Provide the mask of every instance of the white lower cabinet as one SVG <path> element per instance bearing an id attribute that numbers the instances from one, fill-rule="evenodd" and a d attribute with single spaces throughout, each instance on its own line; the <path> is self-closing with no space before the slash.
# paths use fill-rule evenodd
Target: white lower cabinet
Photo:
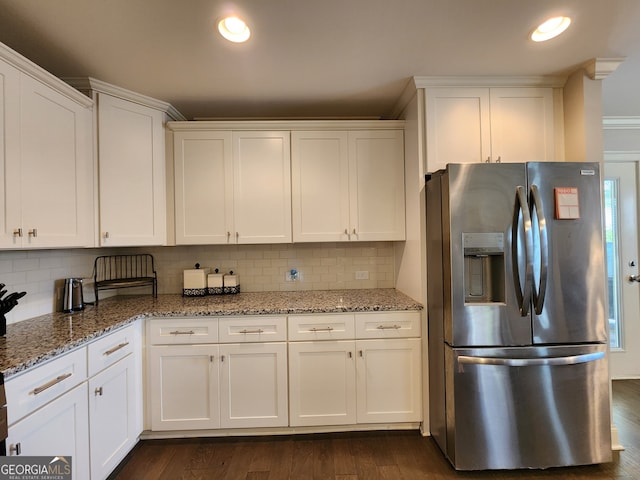
<path id="1" fill-rule="evenodd" d="M 141 365 L 141 339 L 140 324 L 136 323 L 99 338 L 87 346 L 88 382 L 88 407 L 91 480 L 105 479 L 136 444 L 142 429 L 141 418 L 142 414 Z"/>
<path id="2" fill-rule="evenodd" d="M 149 380 L 151 416 L 151 430 L 156 431 L 288 426 L 287 350 L 286 345 L 286 317 L 257 316 L 203 319 L 154 319 L 149 322 L 148 337 L 153 344 L 148 349 Z M 202 339 L 198 332 L 206 328 L 210 344 L 200 343 Z"/>
<path id="3" fill-rule="evenodd" d="M 7 455 L 64 457 L 71 458 L 72 470 L 72 479 L 90 478 L 90 473 L 88 433 L 87 384 L 84 382 L 21 420 L 10 426 L 7 441 Z M 12 400 L 8 397 L 9 405 Z"/>
<path id="4" fill-rule="evenodd" d="M 357 423 L 375 423 L 416 422 L 421 420 L 421 338 L 407 338 L 400 339 L 360 340 L 356 342 L 357 358 Z"/>
<path id="5" fill-rule="evenodd" d="M 329 341 L 293 342 L 289 344 L 290 418 L 290 426 L 346 425 L 356 423 L 356 386 L 355 363 L 355 341 Z"/>
<path id="6" fill-rule="evenodd" d="M 89 427 L 91 456 L 91 480 L 106 478 L 137 442 L 137 438 L 140 432 L 136 430 L 136 407 L 135 400 L 136 376 L 133 354 L 128 356 L 100 373 L 89 380 L 89 415 L 90 423 Z"/>
<path id="7" fill-rule="evenodd" d="M 220 346 L 221 369 L 220 374 L 220 423 L 223 428 L 263 427 L 288 426 L 287 371 L 287 348 L 284 342 L 267 343 L 228 344 Z"/>
<path id="8" fill-rule="evenodd" d="M 421 421 L 421 357 L 420 312 L 371 312 L 277 316 L 263 315 L 211 318 L 153 318 L 147 323 L 150 422 L 152 431 L 329 426 L 386 423 L 416 423 Z"/>
<path id="9" fill-rule="evenodd" d="M 290 426 L 311 426 L 374 423 L 421 422 L 421 340 L 419 336 L 419 312 L 383 312 L 350 315 L 327 315 L 325 324 L 318 316 L 289 316 L 289 333 L 294 338 L 301 338 L 303 334 L 301 326 L 306 325 L 311 335 L 323 334 L 344 338 L 365 337 L 351 340 L 322 340 L 289 342 Z M 351 317 L 356 333 L 352 334 L 350 328 L 340 330 L 335 327 L 331 317 L 347 320 Z M 418 338 L 402 338 L 406 335 Z"/>
<path id="10" fill-rule="evenodd" d="M 149 379 L 151 416 L 151 428 L 153 431 L 211 429 L 220 427 L 219 391 L 219 347 L 215 345 L 153 345 L 148 350 Z"/>

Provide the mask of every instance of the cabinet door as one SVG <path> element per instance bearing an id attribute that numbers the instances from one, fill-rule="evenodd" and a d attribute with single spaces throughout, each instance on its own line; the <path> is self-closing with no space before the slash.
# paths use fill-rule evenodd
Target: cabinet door
<path id="1" fill-rule="evenodd" d="M 245 244 L 252 243 L 290 243 L 292 238 L 291 229 L 291 188 L 290 159 L 290 133 L 283 131 L 233 132 L 234 186 L 234 218 L 236 242 Z"/>
<path id="2" fill-rule="evenodd" d="M 151 427 L 152 431 L 203 429 L 218 428 L 220 424 L 220 415 L 218 390 L 219 380 L 219 368 L 218 347 L 214 345 L 194 345 L 172 346 L 153 346 L 149 348 L 149 362 L 151 414 Z"/>
<path id="3" fill-rule="evenodd" d="M 349 218 L 349 174 L 348 151 L 348 133 L 344 131 L 293 131 L 291 140 L 292 172 L 292 210 L 293 242 L 345 241 L 349 239 L 348 231 L 351 226 Z"/>
<path id="4" fill-rule="evenodd" d="M 66 457 L 72 457 L 72 479 L 90 479 L 88 418 L 87 397 L 87 383 L 85 382 L 11 426 L 6 443 L 8 455 Z"/>
<path id="5" fill-rule="evenodd" d="M 132 353 L 89 380 L 89 423 L 91 458 L 91 479 L 106 478 L 137 442 L 136 426 L 137 422 L 136 389 L 136 379 L 133 354 Z"/>
<path id="6" fill-rule="evenodd" d="M 349 131 L 350 192 L 351 218 L 350 239 L 361 241 L 405 240 L 404 144 L 402 130 L 375 130 L 373 131 Z"/>
<path id="7" fill-rule="evenodd" d="M 233 219 L 233 175 L 232 136 L 230 131 L 211 131 L 207 132 L 175 132 L 174 137 L 176 244 L 223 244 L 235 242 Z"/>
<path id="8" fill-rule="evenodd" d="M 14 234 L 21 226 L 20 203 L 21 191 L 19 153 L 19 111 L 20 107 L 19 88 L 20 72 L 12 66 L 0 60 L 0 172 L 4 178 L 0 183 L 0 248 L 20 247 L 23 239 Z"/>
<path id="9" fill-rule="evenodd" d="M 20 195 L 23 233 L 23 247 L 59 247 L 86 246 L 90 243 L 92 174 L 92 112 L 69 98 L 26 75 L 21 75 L 20 147 L 21 191 Z"/>
<path id="10" fill-rule="evenodd" d="M 491 112 L 491 151 L 492 161 L 513 162 L 546 161 L 553 161 L 555 156 L 553 96 L 551 88 L 492 88 L 490 92 Z"/>
<path id="11" fill-rule="evenodd" d="M 289 342 L 290 420 L 290 426 L 333 425 L 356 424 L 355 341 Z"/>
<path id="12" fill-rule="evenodd" d="M 357 356 L 357 423 L 417 422 L 422 420 L 421 407 L 421 338 L 405 339 L 361 340 L 356 342 Z"/>
<path id="13" fill-rule="evenodd" d="M 426 148 L 427 152 L 426 171 L 433 172 L 445 168 L 447 163 L 472 163 L 485 161 L 491 158 L 490 98 L 488 88 L 427 88 L 425 97 L 426 105 Z"/>
<path id="14" fill-rule="evenodd" d="M 166 232 L 165 159 L 163 126 L 164 112 L 100 93 L 98 99 L 100 206 L 100 230 L 101 246 L 161 245 L 166 243 Z"/>
<path id="15" fill-rule="evenodd" d="M 276 343 L 230 344 L 220 346 L 221 365 L 220 386 L 220 395 L 221 427 L 228 428 L 288 426 L 287 377 L 287 351 L 285 342 Z"/>

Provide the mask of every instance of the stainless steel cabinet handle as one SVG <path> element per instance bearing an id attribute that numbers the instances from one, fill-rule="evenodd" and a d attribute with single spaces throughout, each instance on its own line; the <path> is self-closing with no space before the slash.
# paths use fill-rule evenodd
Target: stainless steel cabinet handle
<path id="1" fill-rule="evenodd" d="M 334 328 L 330 326 L 326 326 L 328 327 L 314 327 L 309 329 L 310 332 L 324 332 L 322 331 L 330 332 L 334 330 Z"/>
<path id="2" fill-rule="evenodd" d="M 14 229 L 13 234 L 14 237 L 23 237 L 23 232 L 22 228 L 16 228 L 18 229 Z"/>
<path id="3" fill-rule="evenodd" d="M 37 236 L 37 229 L 35 228 L 32 229 L 28 231 L 28 236 L 36 238 Z"/>
<path id="4" fill-rule="evenodd" d="M 348 358 L 352 358 L 353 356 L 351 351 L 349 351 L 348 354 Z"/>
<path id="5" fill-rule="evenodd" d="M 10 453 L 11 454 L 20 455 L 21 453 L 21 443 L 17 443 L 14 445 L 12 444 L 9 449 Z"/>
<path id="6" fill-rule="evenodd" d="M 102 387 L 97 387 L 94 391 L 94 396 L 101 396 L 103 395 L 103 391 Z"/>
<path id="7" fill-rule="evenodd" d="M 501 163 L 501 156 L 498 156 L 498 157 L 495 162 L 496 163 Z"/>
<path id="8" fill-rule="evenodd" d="M 108 231 L 107 231 L 103 233 L 103 238 L 105 239 L 109 239 L 110 235 Z"/>
<path id="9" fill-rule="evenodd" d="M 72 373 L 68 373 L 66 374 L 60 375 L 54 379 L 51 380 L 40 386 L 35 388 L 28 393 L 31 394 L 36 395 L 59 383 L 72 376 Z"/>
<path id="10" fill-rule="evenodd" d="M 395 325 L 380 325 L 375 328 L 382 330 L 393 329 L 397 330 L 401 328 L 401 326 L 399 325 L 393 324 Z"/>
<path id="11" fill-rule="evenodd" d="M 107 355 L 106 356 L 110 355 L 123 348 L 130 344 L 128 343 L 130 342 L 124 342 L 104 352 L 103 355 Z"/>
<path id="12" fill-rule="evenodd" d="M 489 155 L 485 161 L 485 163 L 490 163 L 490 157 Z"/>
<path id="13" fill-rule="evenodd" d="M 239 331 L 239 333 L 246 334 L 259 334 L 264 333 L 264 330 L 260 329 L 252 330 L 242 329 L 244 330 Z"/>
<path id="14" fill-rule="evenodd" d="M 193 335 L 195 332 L 193 330 L 187 331 L 176 331 L 178 330 L 170 332 L 171 335 Z"/>

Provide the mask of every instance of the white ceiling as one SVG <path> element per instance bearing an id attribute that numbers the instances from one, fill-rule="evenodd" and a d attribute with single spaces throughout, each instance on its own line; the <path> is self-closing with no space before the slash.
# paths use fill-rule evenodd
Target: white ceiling
<path id="1" fill-rule="evenodd" d="M 170 103 L 187 117 L 267 117 L 388 117 L 411 76 L 464 75 L 563 75 L 592 58 L 627 57 L 626 61 L 603 83 L 604 115 L 640 115 L 640 0 L 239 0 L 232 2 L 213 0 L 0 0 L 0 41 L 58 76 L 90 76 Z M 217 17 L 231 8 L 244 15 L 252 27 L 253 37 L 244 45 L 226 43 L 213 31 Z M 534 44 L 528 40 L 529 31 L 542 20 L 555 14 L 568 14 L 575 20 L 566 34 L 545 44 Z"/>

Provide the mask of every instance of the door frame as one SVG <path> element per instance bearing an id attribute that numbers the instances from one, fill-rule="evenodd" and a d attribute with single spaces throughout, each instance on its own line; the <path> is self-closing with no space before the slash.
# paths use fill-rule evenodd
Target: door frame
<path id="1" fill-rule="evenodd" d="M 640 151 L 629 151 L 621 152 L 604 151 L 603 180 L 605 177 L 604 171 L 604 167 L 608 163 L 616 162 L 617 163 L 635 163 L 638 167 L 640 172 Z M 637 204 L 638 212 L 640 212 L 640 195 Z M 640 178 L 636 178 L 638 187 L 640 191 Z M 640 239 L 640 229 L 637 234 Z M 640 252 L 637 253 L 640 255 Z"/>

